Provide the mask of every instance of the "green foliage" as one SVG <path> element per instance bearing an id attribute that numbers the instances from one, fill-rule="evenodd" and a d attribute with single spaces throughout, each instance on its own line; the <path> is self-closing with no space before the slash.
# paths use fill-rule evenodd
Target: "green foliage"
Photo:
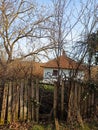
<path id="1" fill-rule="evenodd" d="M 33 130 L 44 130 L 44 127 L 40 125 L 34 125 L 32 129 Z"/>
<path id="2" fill-rule="evenodd" d="M 60 128 L 59 126 L 60 130 L 74 130 L 72 129 L 77 130 L 98 130 L 98 121 L 90 121 L 92 122 L 84 123 L 84 128 L 80 127 L 79 125 L 73 126 L 70 124 L 68 125 L 65 123 L 61 125 L 60 124 Z M 33 126 L 32 129 L 29 130 L 55 130 L 54 125 L 53 124 L 41 125 L 40 125 L 37 124 Z M 9 130 L 11 129 L 6 129 Z M 66 124 L 66 125 L 65 126 L 65 124 Z"/>
<path id="3" fill-rule="evenodd" d="M 90 129 L 91 130 L 91 129 L 94 130 L 98 130 L 98 120 L 95 121 L 94 119 L 93 121 L 89 122 L 88 125 Z"/>
<path id="4" fill-rule="evenodd" d="M 84 127 L 85 128 L 81 128 L 78 130 L 92 130 L 88 127 L 89 126 L 85 124 Z"/>
<path id="5" fill-rule="evenodd" d="M 89 123 L 84 123 L 84 128 L 80 128 L 82 127 L 75 129 L 78 130 L 98 130 L 98 121 L 93 121 L 95 120 L 88 122 Z"/>
<path id="6" fill-rule="evenodd" d="M 56 130 L 52 128 L 52 124 L 49 125 L 46 125 L 48 126 L 44 129 L 47 130 Z"/>
<path id="7" fill-rule="evenodd" d="M 46 84 L 42 86 L 45 90 L 49 90 L 53 91 L 54 89 L 53 85 L 48 85 Z"/>

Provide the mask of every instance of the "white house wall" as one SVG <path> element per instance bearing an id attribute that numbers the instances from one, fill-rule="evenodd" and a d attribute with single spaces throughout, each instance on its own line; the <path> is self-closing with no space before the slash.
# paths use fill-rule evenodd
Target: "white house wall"
<path id="1" fill-rule="evenodd" d="M 44 68 L 44 79 L 46 79 L 51 78 L 53 71 L 53 69 L 48 68 Z"/>
<path id="2" fill-rule="evenodd" d="M 43 79 L 56 79 L 57 77 L 56 76 L 52 76 L 53 72 L 54 69 L 50 68 L 44 68 L 44 75 Z M 63 69 L 60 71 L 60 75 L 62 75 L 62 77 L 66 75 L 66 77 L 69 77 L 70 75 L 70 70 L 66 69 Z M 82 71 L 78 71 L 77 78 L 78 79 L 83 79 L 84 77 L 84 72 Z"/>

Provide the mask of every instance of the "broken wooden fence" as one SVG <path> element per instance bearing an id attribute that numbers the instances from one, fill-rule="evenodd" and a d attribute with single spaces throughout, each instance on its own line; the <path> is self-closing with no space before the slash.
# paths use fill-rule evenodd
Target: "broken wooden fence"
<path id="1" fill-rule="evenodd" d="M 15 81 L 11 82 L 13 81 L 8 81 L 5 85 L 3 97 L 3 101 L 1 115 L 1 122 L 6 123 L 6 122 L 10 122 L 20 120 L 24 121 L 25 120 L 34 120 L 38 121 L 39 109 L 38 104 L 39 106 L 39 85 L 37 80 L 36 79 L 36 83 L 32 82 L 31 85 L 29 85 L 27 80 L 22 80 L 20 81 L 15 82 L 17 81 Z"/>
<path id="2" fill-rule="evenodd" d="M 5 123 L 20 120 L 25 121 L 23 120 L 28 120 L 39 121 L 39 104 L 40 106 L 39 99 L 39 86 L 38 79 L 36 79 L 36 82 L 34 82 L 32 81 L 29 85 L 28 80 L 22 79 L 24 80 L 16 81 L 7 81 L 7 83 L 5 85 L 3 97 L 3 101 L 1 115 L 1 119 L 0 119 L 2 123 Z M 80 104 L 80 110 L 82 117 L 89 116 L 94 112 L 95 106 L 94 108 L 96 101 L 95 95 L 93 92 L 89 94 L 88 93 L 86 98 L 84 95 L 83 100 L 80 100 L 83 98 L 81 97 L 85 90 L 87 86 L 85 86 L 82 84 L 75 82 L 75 85 L 73 91 L 73 101 L 74 103 L 74 98 L 76 102 Z M 61 116 L 63 117 L 64 112 L 69 108 L 65 108 L 64 104 L 66 103 L 65 96 L 66 91 L 68 97 L 69 95 L 70 88 L 71 86 L 69 82 L 62 82 L 62 84 L 60 87 L 61 98 L 60 102 Z M 55 93 L 54 94 L 54 100 L 56 100 Z M 54 104 L 54 108 L 56 105 L 57 104 Z M 48 104 L 48 99 L 47 102 Z M 65 94 L 64 92 L 65 90 Z M 55 89 L 54 90 L 55 92 Z"/>

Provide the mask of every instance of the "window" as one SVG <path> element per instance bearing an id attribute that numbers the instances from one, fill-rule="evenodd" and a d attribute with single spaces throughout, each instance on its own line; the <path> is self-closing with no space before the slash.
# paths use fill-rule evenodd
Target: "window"
<path id="1" fill-rule="evenodd" d="M 53 74 L 51 75 L 56 76 L 58 75 L 58 70 L 53 70 Z"/>

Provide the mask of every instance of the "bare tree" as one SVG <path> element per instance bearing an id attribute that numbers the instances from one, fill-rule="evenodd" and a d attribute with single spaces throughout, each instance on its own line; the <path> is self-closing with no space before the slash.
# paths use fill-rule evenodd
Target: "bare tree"
<path id="1" fill-rule="evenodd" d="M 81 17 L 84 10 L 81 10 L 81 12 L 78 16 L 76 20 L 72 23 L 71 22 L 70 16 L 72 16 L 72 14 L 71 9 L 68 14 L 66 13 L 71 1 L 63 0 L 54 0 L 52 1 L 53 3 L 53 12 L 54 14 L 49 24 L 50 24 L 50 28 L 48 28 L 49 34 L 50 32 L 50 37 L 49 37 L 51 42 L 54 44 L 54 49 L 55 47 L 54 52 L 57 60 L 56 63 L 57 61 L 58 70 L 57 81 L 54 86 L 54 117 L 55 119 L 58 118 L 58 109 L 60 104 L 58 103 L 60 103 L 58 99 L 59 96 L 60 98 L 60 94 L 64 94 L 63 92 L 61 93 L 60 92 L 60 88 L 61 76 L 60 71 L 62 71 L 62 69 L 60 67 L 60 60 L 59 58 L 62 54 L 62 52 L 65 46 L 66 47 L 69 43 L 67 41 L 67 37 L 71 34 L 73 29 L 77 24 L 79 21 L 80 17 Z M 77 116 L 79 123 L 82 124 L 82 119 L 79 111 L 77 112 L 76 112 L 74 116 Z M 68 109 L 68 121 L 74 121 L 71 119 L 75 118 L 70 115 L 70 111 L 72 112 L 73 110 L 69 108 Z M 71 87 L 72 89 L 70 90 L 69 103 L 70 104 L 70 101 L 73 100 L 71 95 L 72 95 L 73 88 L 74 86 L 74 82 L 73 85 Z M 61 106 L 63 106 L 64 101 L 62 97 L 61 103 L 62 102 Z M 62 88 L 63 90 L 63 86 L 62 84 Z M 74 106 L 71 104 L 72 106 L 70 107 Z M 61 110 L 62 112 L 62 107 Z M 76 109 L 75 107 L 74 109 Z M 78 107 L 77 108 L 78 110 Z"/>
<path id="2" fill-rule="evenodd" d="M 4 84 L 7 77 L 6 74 L 7 68 L 9 63 L 18 59 L 22 59 L 32 55 L 34 56 L 35 55 L 42 51 L 44 51 L 47 49 L 51 48 L 53 47 L 49 44 L 45 45 L 39 45 L 38 39 L 44 37 L 43 32 L 42 34 L 40 26 L 46 22 L 50 17 L 51 16 L 47 14 L 47 10 L 46 12 L 42 12 L 43 8 L 41 11 L 38 11 L 37 4 L 32 0 L 24 1 L 26 0 L 1 0 L 0 3 L 0 20 L 1 18 L 0 27 L 0 45 L 1 53 L 2 57 L 0 57 L 0 68 L 2 71 L 2 77 L 1 75 L 2 84 L 0 88 L 1 89 L 0 94 L 0 103 L 1 101 L 0 110 L 1 112 L 2 107 L 3 94 L 4 90 Z M 29 51 L 27 51 L 28 46 L 32 45 L 32 49 Z M 25 53 L 23 53 L 24 48 L 25 48 L 26 45 Z M 17 51 L 17 55 L 16 53 Z M 5 56 L 5 60 L 4 58 Z"/>
<path id="3" fill-rule="evenodd" d="M 58 109 L 59 103 L 58 99 L 60 92 L 59 94 L 60 84 L 60 62 L 58 58 L 60 55 L 61 57 L 62 50 L 64 46 L 64 43 L 66 39 L 65 40 L 66 34 L 66 32 L 64 30 L 67 25 L 68 27 L 68 22 L 65 20 L 64 22 L 65 9 L 67 4 L 68 4 L 66 0 L 54 0 L 52 1 L 53 7 L 53 18 L 51 19 L 50 26 L 52 28 L 48 29 L 50 34 L 50 40 L 54 45 L 54 53 L 57 59 L 58 72 L 57 77 L 57 83 L 55 83 L 54 92 L 54 117 L 55 119 L 58 118 Z"/>
<path id="4" fill-rule="evenodd" d="M 29 42 L 29 39 L 33 39 L 32 43 L 30 44 L 33 44 L 35 40 L 42 37 L 41 31 L 40 28 L 41 24 L 48 20 L 50 16 L 45 16 L 45 12 L 44 14 L 39 14 L 38 11 L 36 4 L 35 5 L 34 1 L 29 1 L 19 0 L 21 1 L 16 0 L 12 1 L 8 0 L 5 1 L 1 1 L 0 4 L 0 17 L 1 21 L 0 26 L 0 34 L 1 44 L 4 48 L 5 49 L 5 53 L 7 56 L 7 62 L 8 62 L 12 61 L 13 57 L 13 55 L 15 48 L 20 49 L 16 46 L 20 47 L 22 43 L 22 46 L 25 46 Z M 38 47 L 36 51 L 35 47 L 32 53 L 32 51 L 27 54 L 26 52 L 25 56 L 24 55 L 20 55 L 20 57 L 25 57 L 26 57 L 30 55 L 35 54 L 40 51 L 42 50 L 42 49 L 41 47 L 38 51 Z M 37 41 L 36 45 L 37 44 L 36 46 L 38 46 Z M 42 48 L 45 49 L 48 47 L 44 48 L 46 47 Z M 28 40 L 26 40 L 27 38 Z"/>

